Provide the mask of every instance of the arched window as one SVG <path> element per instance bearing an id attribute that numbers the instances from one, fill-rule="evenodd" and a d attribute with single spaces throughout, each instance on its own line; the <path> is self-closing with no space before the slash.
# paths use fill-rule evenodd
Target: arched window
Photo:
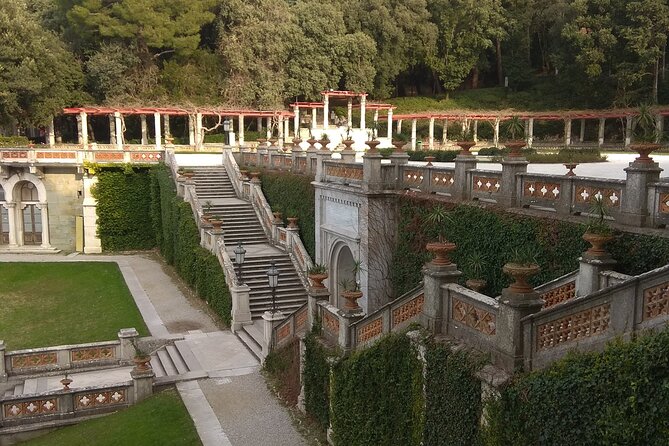
<path id="1" fill-rule="evenodd" d="M 5 201 L 5 195 L 4 188 L 0 187 L 0 202 Z"/>
<path id="2" fill-rule="evenodd" d="M 21 202 L 37 201 L 39 200 L 38 193 L 37 189 L 33 183 L 29 182 L 25 182 L 22 186 L 20 192 Z"/>

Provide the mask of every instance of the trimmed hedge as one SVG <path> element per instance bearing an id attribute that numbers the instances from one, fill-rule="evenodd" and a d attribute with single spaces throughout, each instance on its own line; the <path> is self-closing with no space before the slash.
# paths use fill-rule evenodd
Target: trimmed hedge
<path id="1" fill-rule="evenodd" d="M 329 398 L 330 390 L 329 382 L 330 378 L 330 367 L 328 363 L 328 357 L 333 355 L 320 342 L 316 334 L 310 333 L 305 338 L 305 348 L 304 365 L 302 378 L 304 382 L 305 400 L 305 410 L 308 415 L 315 419 L 323 430 L 326 431 L 329 425 L 329 408 L 330 402 Z"/>
<path id="2" fill-rule="evenodd" d="M 573 354 L 544 370 L 517 377 L 502 391 L 500 400 L 490 405 L 486 444 L 493 445 L 529 444 L 558 445 L 669 445 L 669 329 L 659 333 L 643 336 L 632 342 L 615 341 L 607 346 L 603 353 Z"/>
<path id="3" fill-rule="evenodd" d="M 450 162 L 454 161 L 459 151 L 455 150 L 420 150 L 412 151 L 410 150 L 406 152 L 409 156 L 409 161 L 425 161 L 425 157 L 431 156 L 435 157 L 435 162 Z M 381 149 L 379 150 L 383 157 L 388 158 L 390 154 L 395 150 L 391 148 L 387 148 L 385 149 Z"/>
<path id="4" fill-rule="evenodd" d="M 148 224 L 150 217 L 151 196 L 150 191 L 150 180 L 147 168 L 134 168 L 130 166 L 123 167 L 104 167 L 98 173 L 98 182 L 92 189 L 93 196 L 97 199 L 98 231 L 103 251 L 145 250 L 153 248 L 155 244 L 155 237 L 152 226 Z"/>
<path id="5" fill-rule="evenodd" d="M 300 344 L 298 339 L 294 338 L 290 343 L 279 349 L 272 350 L 265 359 L 263 369 L 273 378 L 278 394 L 285 402 L 291 406 L 296 406 L 301 388 L 300 379 Z"/>

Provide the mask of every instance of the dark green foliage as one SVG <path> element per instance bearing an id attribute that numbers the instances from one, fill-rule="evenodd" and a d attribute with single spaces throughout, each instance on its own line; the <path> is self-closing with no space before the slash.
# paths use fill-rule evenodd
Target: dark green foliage
<path id="1" fill-rule="evenodd" d="M 425 161 L 425 157 L 431 156 L 435 157 L 435 162 L 453 162 L 459 151 L 451 150 L 418 150 L 416 151 L 409 151 L 405 152 L 409 155 L 409 161 Z M 395 150 L 391 148 L 387 148 L 385 149 L 379 149 L 380 153 L 385 157 L 387 157 Z"/>
<path id="2" fill-rule="evenodd" d="M 328 362 L 329 353 L 319 341 L 318 337 L 311 332 L 305 339 L 305 351 L 303 375 L 305 394 L 305 407 L 307 414 L 314 418 L 325 432 L 329 425 L 329 417 L 330 391 L 329 387 L 330 369 Z"/>
<path id="3" fill-rule="evenodd" d="M 313 178 L 309 176 L 266 170 L 261 172 L 262 190 L 273 211 L 281 212 L 284 218 L 296 216 L 298 218 L 299 234 L 309 255 L 314 259 L 315 253 L 315 228 L 314 224 L 315 194 L 312 184 Z"/>
<path id="4" fill-rule="evenodd" d="M 427 350 L 426 356 L 427 368 L 425 381 L 426 391 L 425 425 L 423 442 L 425 446 L 459 445 L 466 446 L 482 444 L 479 437 L 479 420 L 482 412 L 481 393 L 481 381 L 473 375 L 483 363 L 479 360 L 475 360 L 470 353 L 463 351 L 452 352 L 450 346 L 442 344 L 430 344 Z"/>
<path id="5" fill-rule="evenodd" d="M 557 445 L 669 445 L 669 330 L 657 334 L 647 335 L 628 343 L 616 341 L 608 345 L 603 353 L 573 354 L 542 371 L 516 377 L 502 392 L 501 399 L 490 407 L 490 423 L 486 437 L 490 445 L 530 444 Z"/>
<path id="6" fill-rule="evenodd" d="M 292 406 L 296 406 L 300 390 L 300 356 L 299 352 L 300 346 L 300 341 L 295 337 L 290 343 L 279 349 L 272 350 L 265 359 L 263 367 L 264 371 L 273 379 L 273 383 L 281 399 Z"/>
<path id="7" fill-rule="evenodd" d="M 27 147 L 30 142 L 27 137 L 21 136 L 0 136 L 0 147 Z"/>
<path id="8" fill-rule="evenodd" d="M 371 348 L 356 352 L 345 360 L 335 365 L 331 387 L 332 415 L 331 419 L 335 444 L 351 446 L 364 445 L 370 446 L 383 445 L 409 446 L 421 444 L 424 410 L 422 365 L 408 337 L 402 333 L 388 335 Z"/>
<path id="9" fill-rule="evenodd" d="M 142 168 L 103 168 L 98 174 L 98 183 L 93 189 L 93 195 L 97 199 L 98 229 L 98 235 L 101 240 L 103 250 L 108 251 L 139 250 L 152 249 L 155 245 L 155 237 L 152 226 L 148 223 L 150 219 L 149 209 L 151 200 L 150 187 L 150 179 L 147 170 Z"/>

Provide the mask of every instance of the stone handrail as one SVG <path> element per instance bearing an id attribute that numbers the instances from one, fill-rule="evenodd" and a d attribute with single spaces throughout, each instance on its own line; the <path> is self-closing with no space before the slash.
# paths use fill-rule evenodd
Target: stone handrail
<path id="1" fill-rule="evenodd" d="M 308 303 L 305 303 L 287 317 L 273 328 L 272 341 L 274 345 L 274 348 L 280 348 L 287 344 L 297 336 L 305 334 L 308 328 Z"/>
<path id="2" fill-rule="evenodd" d="M 522 321 L 523 342 L 525 367 L 529 370 L 541 368 L 562 357 L 567 351 L 575 349 L 584 351 L 599 350 L 611 339 L 618 336 L 628 338 L 637 331 L 666 325 L 669 320 L 669 265 L 635 276 L 582 298 L 575 298 L 526 317 Z"/>
<path id="3" fill-rule="evenodd" d="M 502 186 L 502 172 L 498 171 L 476 169 L 468 172 L 469 179 L 467 184 L 469 185 L 471 198 L 486 201 L 497 202 Z"/>
<path id="4" fill-rule="evenodd" d="M 384 334 L 403 329 L 411 323 L 417 321 L 422 311 L 424 302 L 424 295 L 422 284 L 403 295 L 386 304 L 377 310 L 367 315 L 363 318 L 351 324 L 349 328 L 350 332 L 349 336 L 352 348 L 362 347 L 378 339 Z"/>
<path id="5" fill-rule="evenodd" d="M 579 271 L 577 270 L 534 288 L 536 291 L 544 301 L 544 308 L 548 308 L 562 303 L 574 298 L 575 297 L 576 281 Z"/>
<path id="6" fill-rule="evenodd" d="M 661 181 L 659 182 L 651 183 L 649 186 L 649 203 L 648 205 L 651 218 L 651 225 L 656 227 L 661 226 L 667 227 L 669 224 L 669 182 L 665 181 Z"/>
<path id="7" fill-rule="evenodd" d="M 27 163 L 39 165 L 68 164 L 79 166 L 85 162 L 106 164 L 111 163 L 154 164 L 163 160 L 165 151 L 152 148 L 134 151 L 114 150 L 69 149 L 31 148 L 26 149 L 6 148 L 0 148 L 0 162 L 5 163 Z"/>
<path id="8" fill-rule="evenodd" d="M 244 196 L 242 176 L 238 165 L 234 158 L 230 149 L 224 149 L 223 152 L 223 164 L 227 172 L 237 196 L 240 197 Z"/>
<path id="9" fill-rule="evenodd" d="M 461 340 L 482 350 L 497 351 L 497 319 L 499 311 L 499 302 L 495 299 L 476 292 L 455 283 L 441 285 L 444 319 L 442 326 L 442 333 Z"/>
<path id="10" fill-rule="evenodd" d="M 403 165 L 400 169 L 400 179 L 401 177 L 400 187 L 415 190 L 419 190 L 427 193 L 434 192 L 439 194 L 450 195 L 454 181 L 454 168 L 426 166 L 415 166 Z"/>
<path id="11" fill-rule="evenodd" d="M 341 316 L 337 307 L 328 303 L 327 301 L 319 301 L 316 306 L 318 320 L 320 320 L 322 330 L 321 333 L 326 340 L 333 345 L 341 345 L 341 340 L 340 340 L 342 329 Z"/>
<path id="12" fill-rule="evenodd" d="M 354 163 L 346 163 L 335 161 L 323 161 L 324 171 L 324 176 L 327 182 L 352 185 L 361 185 L 363 180 L 363 165 Z"/>

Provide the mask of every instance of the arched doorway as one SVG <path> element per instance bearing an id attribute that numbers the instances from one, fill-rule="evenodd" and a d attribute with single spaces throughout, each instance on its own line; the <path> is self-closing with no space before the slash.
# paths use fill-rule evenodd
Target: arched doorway
<path id="1" fill-rule="evenodd" d="M 42 223 L 42 213 L 39 204 L 39 195 L 37 187 L 31 181 L 20 181 L 16 186 L 16 193 L 15 200 L 19 205 L 22 228 L 23 240 L 23 245 L 40 245 L 42 241 L 43 224 Z"/>
<path id="2" fill-rule="evenodd" d="M 331 288 L 335 290 L 335 297 L 333 300 L 338 308 L 342 308 L 345 300 L 340 296 L 348 283 L 350 285 L 358 279 L 354 274 L 355 264 L 355 260 L 349 247 L 346 244 L 342 243 L 335 247 L 333 253 L 335 269 L 334 274 L 335 283 L 331 284 Z"/>

